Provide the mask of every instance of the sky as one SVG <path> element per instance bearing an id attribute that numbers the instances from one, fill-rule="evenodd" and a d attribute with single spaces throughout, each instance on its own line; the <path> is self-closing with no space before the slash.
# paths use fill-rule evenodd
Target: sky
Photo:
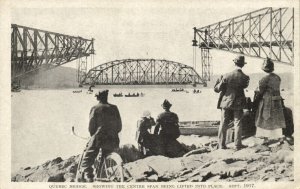
<path id="1" fill-rule="evenodd" d="M 94 47 L 96 52 L 94 66 L 113 60 L 131 58 L 150 58 L 171 60 L 192 66 L 193 54 L 192 39 L 193 41 L 193 27 L 200 27 L 253 11 L 265 7 L 254 3 L 241 3 L 237 8 L 236 4 L 224 4 L 218 7 L 216 3 L 210 3 L 203 1 L 186 1 L 183 3 L 176 3 L 177 1 L 171 1 L 163 3 L 154 0 L 147 3 L 138 3 L 138 1 L 128 1 L 128 4 L 120 3 L 103 4 L 99 3 L 93 6 L 84 6 L 80 8 L 73 6 L 68 7 L 58 6 L 54 9 L 47 6 L 21 6 L 15 5 L 11 12 L 12 23 L 70 35 L 79 36 L 90 39 L 94 37 L 95 41 Z M 213 70 L 214 74 L 221 74 L 229 71 L 233 69 L 233 59 L 238 55 L 216 50 L 211 50 Z M 250 58 L 246 57 L 247 64 L 244 68 L 245 73 L 251 73 L 262 72 L 260 68 L 263 61 L 262 59 Z M 277 64 L 275 66 L 276 72 L 292 72 L 294 67 Z M 201 75 L 200 49 L 197 50 L 197 71 Z M 76 67 L 76 62 L 65 64 L 70 67 Z"/>

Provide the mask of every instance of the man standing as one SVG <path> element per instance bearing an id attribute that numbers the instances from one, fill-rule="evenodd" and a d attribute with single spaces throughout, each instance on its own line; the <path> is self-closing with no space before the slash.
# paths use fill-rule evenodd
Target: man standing
<path id="1" fill-rule="evenodd" d="M 119 139 L 118 134 L 122 128 L 122 124 L 120 115 L 117 106 L 108 103 L 107 100 L 108 94 L 108 90 L 102 90 L 104 91 L 99 91 L 99 93 L 95 95 L 99 103 L 93 107 L 91 109 L 90 113 L 89 130 L 91 137 L 87 145 L 82 157 L 81 163 L 79 168 L 80 172 L 80 178 L 78 178 L 78 181 L 89 182 L 93 182 L 94 175 L 92 167 L 101 147 L 102 153 L 102 157 L 112 152 L 119 147 Z"/>
<path id="2" fill-rule="evenodd" d="M 234 137 L 235 145 L 235 149 L 238 150 L 245 147 L 242 143 L 241 139 L 242 129 L 242 125 L 241 119 L 243 115 L 243 111 L 246 107 L 246 99 L 244 89 L 248 87 L 249 81 L 249 76 L 245 75 L 242 71 L 242 67 L 246 64 L 244 56 L 238 56 L 234 61 L 236 68 L 235 70 L 222 76 L 217 82 L 214 88 L 215 92 L 221 92 L 221 94 L 218 102 L 218 106 L 221 110 L 221 124 L 219 128 L 218 136 L 219 140 L 219 148 L 223 149 L 227 149 L 225 142 L 227 130 L 229 122 L 233 119 L 234 123 L 235 133 Z"/>
<path id="3" fill-rule="evenodd" d="M 180 136 L 179 124 L 177 123 L 179 122 L 177 114 L 170 111 L 170 107 L 173 105 L 167 100 L 164 100 L 162 106 L 165 111 L 163 113 L 159 114 L 157 120 L 154 132 L 154 134 L 159 135 L 162 142 L 162 150 L 165 155 L 169 157 L 175 157 L 182 151 L 182 147 L 176 143 L 176 139 Z"/>

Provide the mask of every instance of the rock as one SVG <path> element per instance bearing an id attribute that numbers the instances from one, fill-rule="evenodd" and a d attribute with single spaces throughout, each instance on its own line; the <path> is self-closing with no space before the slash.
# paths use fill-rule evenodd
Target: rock
<path id="1" fill-rule="evenodd" d="M 275 167 L 273 163 L 272 165 L 270 165 L 263 169 L 262 170 L 263 173 L 273 172 L 275 169 Z"/>
<path id="2" fill-rule="evenodd" d="M 270 148 L 264 145 L 259 145 L 255 147 L 255 153 L 265 152 L 266 151 L 270 151 Z"/>
<path id="3" fill-rule="evenodd" d="M 63 175 L 65 182 L 75 182 L 76 176 L 76 174 L 72 173 L 66 173 L 65 175 L 64 173 L 64 177 Z"/>
<path id="4" fill-rule="evenodd" d="M 64 160 L 60 157 L 58 157 L 54 159 L 50 162 L 50 165 L 54 165 L 62 162 Z"/>
<path id="5" fill-rule="evenodd" d="M 271 149 L 268 146 L 262 145 L 254 138 L 248 139 L 242 142 L 247 145 L 245 141 L 252 142 L 254 146 L 235 151 L 231 149 L 210 151 L 210 147 L 202 147 L 188 154 L 184 157 L 172 158 L 161 156 L 153 156 L 131 162 L 124 165 L 124 177 L 127 182 L 137 182 L 141 181 L 150 182 L 159 182 L 163 181 L 180 182 L 187 181 L 194 182 L 217 181 L 251 181 L 253 182 L 261 180 L 275 181 L 294 180 L 293 169 L 294 171 L 293 160 L 293 146 L 287 143 L 284 143 Z M 73 156 L 63 161 L 60 157 L 48 161 L 41 165 L 33 167 L 27 167 L 12 174 L 11 182 L 74 182 L 80 155 Z M 121 152 L 125 153 L 131 153 L 133 146 L 129 146 Z"/>
<path id="6" fill-rule="evenodd" d="M 263 169 L 265 166 L 266 168 L 266 163 L 262 162 L 253 162 L 255 163 L 248 164 L 248 165 L 246 169 L 248 173 L 257 171 Z"/>
<path id="7" fill-rule="evenodd" d="M 154 174 L 152 175 L 148 177 L 147 176 L 147 181 L 151 182 L 155 182 L 158 181 L 158 175 L 156 174 Z"/>
<path id="8" fill-rule="evenodd" d="M 210 162 L 213 158 L 208 156 L 208 154 L 202 154 L 200 155 L 191 155 L 187 157 L 180 158 L 181 163 L 185 170 L 186 169 L 193 169 L 198 168 L 205 164 L 205 163 Z"/>
<path id="9" fill-rule="evenodd" d="M 243 174 L 243 172 L 246 172 L 246 168 L 240 168 L 236 167 L 236 168 L 231 169 L 227 172 L 230 173 L 226 175 L 230 177 L 235 177 L 239 176 Z"/>
<path id="10" fill-rule="evenodd" d="M 222 179 L 220 175 L 217 175 L 213 176 L 209 178 L 206 180 L 204 181 L 217 182 L 215 181 L 220 181 Z"/>
<path id="11" fill-rule="evenodd" d="M 24 168 L 24 170 L 28 170 L 32 168 L 31 167 L 28 167 Z"/>
<path id="12" fill-rule="evenodd" d="M 226 158 L 221 161 L 223 161 L 227 164 L 230 164 L 238 161 L 242 161 L 242 159 L 234 158 Z"/>
<path id="13" fill-rule="evenodd" d="M 64 182 L 65 181 L 64 174 L 65 173 L 59 173 L 59 174 L 52 176 L 49 177 L 47 181 L 48 182 Z"/>
<path id="14" fill-rule="evenodd" d="M 183 155 L 183 157 L 187 157 L 194 154 L 200 154 L 210 152 L 210 150 L 204 147 L 202 148 L 193 150 Z"/>
<path id="15" fill-rule="evenodd" d="M 78 166 L 78 164 L 73 164 L 75 163 L 71 164 L 68 168 L 67 166 L 66 169 L 68 173 L 72 173 L 76 174 Z"/>
<path id="16" fill-rule="evenodd" d="M 248 146 L 249 147 L 253 147 L 258 145 L 262 145 L 264 141 L 264 139 L 253 137 L 248 137 L 250 138 L 245 138 L 247 139 L 243 140 L 243 144 Z"/>
<path id="17" fill-rule="evenodd" d="M 281 174 L 285 172 L 286 171 L 286 167 L 284 165 L 280 164 L 276 170 L 276 173 Z"/>
<path id="18" fill-rule="evenodd" d="M 171 178 L 185 168 L 183 166 L 180 158 L 169 158 L 162 156 L 152 156 L 144 159 L 138 160 L 139 161 L 129 163 L 125 165 L 125 167 L 128 171 L 132 177 L 134 179 L 138 180 L 142 179 L 143 181 L 147 175 L 145 177 L 145 173 L 150 172 L 155 172 L 158 176 L 158 177 L 162 179 Z"/>
<path id="19" fill-rule="evenodd" d="M 178 175 L 181 176 L 182 176 L 192 172 L 192 170 L 190 169 L 188 169 L 183 171 Z"/>
<path id="20" fill-rule="evenodd" d="M 271 155 L 271 162 L 274 163 L 283 163 L 281 162 L 291 163 L 292 165 L 293 161 L 293 151 L 289 150 L 280 150 L 278 151 L 274 154 Z"/>
<path id="21" fill-rule="evenodd" d="M 260 152 L 259 155 L 264 156 L 270 156 L 271 152 L 269 151 L 262 151 L 264 152 Z"/>

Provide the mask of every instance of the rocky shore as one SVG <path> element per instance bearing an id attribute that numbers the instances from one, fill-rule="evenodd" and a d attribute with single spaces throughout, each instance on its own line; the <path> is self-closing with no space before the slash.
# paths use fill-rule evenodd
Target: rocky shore
<path id="1" fill-rule="evenodd" d="M 169 158 L 162 156 L 153 156 L 133 161 L 129 160 L 124 161 L 129 163 L 124 163 L 126 181 L 131 182 L 155 182 L 164 181 L 182 182 L 186 181 L 191 182 L 219 181 L 294 181 L 293 168 L 294 146 L 286 141 L 271 141 L 265 144 L 262 139 L 251 137 L 242 142 L 249 147 L 236 151 L 233 150 L 233 144 L 229 144 L 229 149 L 223 150 L 215 150 L 215 141 L 209 141 L 205 143 L 197 145 L 197 149 L 191 151 L 182 157 L 176 158 Z M 59 157 L 55 159 L 48 161 L 41 165 L 34 167 L 26 167 L 13 174 L 11 180 L 14 182 L 74 182 L 77 165 L 80 156 L 76 155 L 64 160 Z"/>

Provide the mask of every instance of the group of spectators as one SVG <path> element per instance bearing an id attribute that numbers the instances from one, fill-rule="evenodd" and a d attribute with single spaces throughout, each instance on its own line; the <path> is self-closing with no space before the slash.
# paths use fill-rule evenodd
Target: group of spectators
<path id="1" fill-rule="evenodd" d="M 267 73 L 259 82 L 253 101 L 250 108 L 245 95 L 244 89 L 248 87 L 250 78 L 243 73 L 242 69 L 246 63 L 244 56 L 238 56 L 234 61 L 236 69 L 220 77 L 217 81 L 214 87 L 214 91 L 220 94 L 217 107 L 221 110 L 221 120 L 218 133 L 218 149 L 227 149 L 226 143 L 226 137 L 229 126 L 233 121 L 234 129 L 234 138 L 235 150 L 239 150 L 246 147 L 242 142 L 242 131 L 243 119 L 249 115 L 249 111 L 254 111 L 254 123 L 257 129 L 256 136 L 261 137 L 267 140 L 270 138 L 278 138 L 282 137 L 282 129 L 286 128 L 286 121 L 284 113 L 284 108 L 283 99 L 280 94 L 280 86 L 281 80 L 279 76 L 274 73 L 274 64 L 271 59 L 267 58 L 262 65 L 262 70 Z M 90 113 L 89 130 L 91 137 L 82 156 L 82 160 L 79 169 L 82 174 L 78 181 L 93 182 L 93 164 L 101 148 L 102 157 L 119 147 L 119 139 L 118 134 L 122 128 L 121 118 L 117 106 L 107 103 L 108 89 L 95 94 L 99 103 L 91 109 Z M 136 140 L 138 144 L 140 152 L 142 156 L 161 155 L 172 157 L 182 156 L 186 151 L 176 139 L 180 136 L 178 117 L 176 113 L 169 111 L 172 105 L 168 100 L 164 100 L 162 107 L 165 111 L 158 115 L 156 121 L 152 118 L 150 111 L 144 111 L 143 114 L 137 124 Z"/>

